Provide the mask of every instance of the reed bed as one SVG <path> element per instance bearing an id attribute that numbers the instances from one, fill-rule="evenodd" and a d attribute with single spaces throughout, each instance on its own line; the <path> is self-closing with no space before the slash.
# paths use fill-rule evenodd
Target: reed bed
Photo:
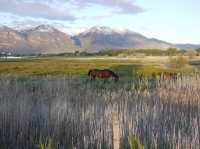
<path id="1" fill-rule="evenodd" d="M 115 120 L 117 124 L 116 128 L 118 132 L 118 123 L 120 134 L 116 133 L 119 136 L 121 149 L 130 149 L 130 136 L 134 136 L 144 149 L 155 149 L 159 148 L 170 149 L 193 149 L 200 148 L 200 77 L 187 76 L 175 81 L 162 81 L 158 79 L 152 80 L 144 80 L 136 81 L 136 80 L 114 83 L 110 82 L 106 83 L 102 81 L 91 82 L 86 79 L 62 77 L 10 77 L 0 76 L 0 148 L 5 149 L 39 149 L 46 144 L 51 144 L 49 148 L 62 149 L 113 149 L 113 130 L 113 122 L 112 113 L 118 116 Z"/>

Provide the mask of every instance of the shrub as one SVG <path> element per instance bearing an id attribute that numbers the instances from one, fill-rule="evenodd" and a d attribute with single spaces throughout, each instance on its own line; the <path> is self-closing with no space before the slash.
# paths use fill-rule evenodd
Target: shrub
<path id="1" fill-rule="evenodd" d="M 143 149 L 143 146 L 140 142 L 139 138 L 135 137 L 137 136 L 130 135 L 128 138 L 129 144 L 131 149 Z"/>
<path id="2" fill-rule="evenodd" d="M 172 55 L 176 55 L 178 51 L 177 50 L 176 48 L 170 48 L 166 51 L 167 53 L 167 55 L 172 56 Z"/>
<path id="3" fill-rule="evenodd" d="M 174 57 L 169 57 L 169 63 L 170 67 L 177 68 L 182 68 L 189 64 L 188 60 L 189 59 L 181 55 L 180 56 Z"/>
<path id="4" fill-rule="evenodd" d="M 39 149 L 54 149 L 53 144 L 53 142 L 51 138 L 49 138 L 45 141 L 47 142 L 42 143 L 44 142 L 40 142 L 39 147 Z"/>
<path id="5" fill-rule="evenodd" d="M 190 59 L 192 59 L 197 55 L 197 51 L 193 50 L 188 50 L 186 54 Z"/>

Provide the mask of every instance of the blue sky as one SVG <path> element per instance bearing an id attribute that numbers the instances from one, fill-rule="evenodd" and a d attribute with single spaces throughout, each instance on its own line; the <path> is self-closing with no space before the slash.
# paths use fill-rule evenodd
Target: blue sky
<path id="1" fill-rule="evenodd" d="M 189 43 L 200 44 L 200 19 L 198 18 L 200 14 L 200 0 L 0 0 L 0 24 L 5 25 L 18 25 L 35 24 L 33 25 L 42 24 L 59 24 L 68 27 L 78 28 L 82 27 L 103 26 L 107 26 L 117 28 L 126 28 L 142 34 L 148 37 L 152 37 L 174 43 Z"/>

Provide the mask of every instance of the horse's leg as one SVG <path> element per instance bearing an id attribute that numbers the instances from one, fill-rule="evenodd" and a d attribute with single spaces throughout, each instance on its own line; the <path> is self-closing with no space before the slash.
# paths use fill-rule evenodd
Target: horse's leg
<path id="1" fill-rule="evenodd" d="M 91 81 L 95 80 L 95 76 L 93 75 L 91 75 L 90 78 Z"/>
<path id="2" fill-rule="evenodd" d="M 108 78 L 104 78 L 104 83 L 108 82 Z"/>
<path id="3" fill-rule="evenodd" d="M 93 76 L 93 80 L 96 80 L 96 76 Z"/>
<path id="4" fill-rule="evenodd" d="M 114 81 L 117 82 L 118 80 L 118 78 L 116 77 L 114 77 Z"/>
<path id="5" fill-rule="evenodd" d="M 93 76 L 91 74 L 90 78 L 91 82 L 93 80 Z"/>
<path id="6" fill-rule="evenodd" d="M 91 82 L 92 79 L 92 76 L 90 74 L 89 78 Z"/>

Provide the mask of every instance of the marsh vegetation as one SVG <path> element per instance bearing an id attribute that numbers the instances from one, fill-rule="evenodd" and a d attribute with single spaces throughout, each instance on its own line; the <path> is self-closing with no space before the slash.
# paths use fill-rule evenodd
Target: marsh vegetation
<path id="1" fill-rule="evenodd" d="M 148 79 L 138 80 L 134 78 L 127 80 L 122 78 L 118 83 L 114 83 L 111 79 L 106 82 L 99 80 L 91 83 L 87 78 L 71 77 L 55 77 L 51 76 L 41 77 L 18 77 L 0 76 L 0 147 L 3 149 L 30 149 L 45 148 L 65 149 L 67 148 L 88 149 L 102 148 L 109 149 L 113 148 L 113 131 L 112 118 L 111 116 L 113 112 L 117 113 L 120 129 L 120 148 L 127 149 L 133 147 L 136 143 L 142 148 L 181 148 L 183 149 L 200 147 L 200 111 L 200 85 L 200 76 L 185 76 L 180 80 L 174 81 L 170 80 L 162 81 L 158 79 Z"/>

